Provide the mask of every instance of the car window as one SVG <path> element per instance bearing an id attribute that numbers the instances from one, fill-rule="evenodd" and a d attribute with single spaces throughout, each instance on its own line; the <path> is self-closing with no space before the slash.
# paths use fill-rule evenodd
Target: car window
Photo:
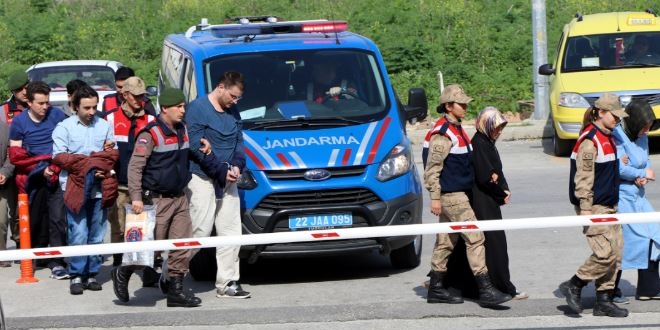
<path id="1" fill-rule="evenodd" d="M 616 69 L 649 65 L 660 65 L 660 32 L 635 32 L 633 33 L 624 33 L 578 36 L 572 36 L 567 39 L 562 64 L 562 71 L 582 71 L 600 69 Z"/>
<path id="2" fill-rule="evenodd" d="M 273 121 L 294 119 L 298 117 L 313 118 L 327 118 L 342 117 L 357 121 L 368 121 L 386 115 L 387 98 L 383 78 L 375 57 L 371 53 L 355 50 L 320 50 L 308 51 L 299 50 L 293 51 L 263 52 L 220 57 L 206 62 L 204 72 L 206 93 L 210 92 L 217 83 L 216 79 L 226 71 L 240 71 L 245 76 L 245 92 L 237 106 L 243 119 L 249 128 L 249 122 L 268 120 Z M 331 88 L 341 91 L 334 95 L 329 94 Z"/>
<path id="3" fill-rule="evenodd" d="M 66 84 L 70 81 L 76 79 L 82 80 L 98 91 L 111 91 L 115 90 L 114 75 L 114 70 L 106 66 L 55 66 L 49 67 L 37 68 L 29 71 L 28 75 L 31 81 L 37 80 L 46 82 L 51 88 L 53 92 L 66 91 Z"/>

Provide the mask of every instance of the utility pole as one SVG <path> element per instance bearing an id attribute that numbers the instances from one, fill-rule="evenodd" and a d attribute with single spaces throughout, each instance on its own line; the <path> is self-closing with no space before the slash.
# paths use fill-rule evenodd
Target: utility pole
<path id="1" fill-rule="evenodd" d="M 537 120 L 547 120 L 549 115 L 548 82 L 548 77 L 538 74 L 538 67 L 543 64 L 547 63 L 547 40 L 546 17 L 546 0 L 531 0 L 532 14 L 533 67 L 534 93 L 534 111 L 532 119 Z"/>

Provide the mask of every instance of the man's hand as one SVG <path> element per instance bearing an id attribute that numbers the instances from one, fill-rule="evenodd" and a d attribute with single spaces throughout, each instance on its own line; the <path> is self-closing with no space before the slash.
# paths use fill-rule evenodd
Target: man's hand
<path id="1" fill-rule="evenodd" d="M 227 182 L 236 182 L 240 174 L 240 169 L 236 166 L 230 166 L 232 167 L 228 168 L 226 179 Z"/>
<path id="2" fill-rule="evenodd" d="M 431 203 L 431 213 L 437 216 L 439 216 L 441 213 L 442 209 L 442 205 L 440 200 L 432 200 Z"/>
<path id="3" fill-rule="evenodd" d="M 103 150 L 104 151 L 109 151 L 113 150 L 115 146 L 115 142 L 113 141 L 107 141 L 104 143 Z"/>
<path id="4" fill-rule="evenodd" d="M 331 96 L 337 96 L 341 94 L 342 90 L 342 88 L 340 87 L 331 87 L 327 93 L 328 94 Z"/>
<path id="5" fill-rule="evenodd" d="M 142 201 L 132 201 L 132 210 L 135 214 L 139 214 L 143 212 L 144 210 L 144 205 Z"/>
<path id="6" fill-rule="evenodd" d="M 211 154 L 212 151 L 212 147 L 208 140 L 204 138 L 201 138 L 200 141 L 201 146 L 199 149 L 199 151 L 203 153 L 204 155 L 208 155 Z"/>
<path id="7" fill-rule="evenodd" d="M 106 178 L 105 171 L 99 170 L 95 170 L 95 174 L 94 174 L 96 179 L 101 179 L 101 180 Z"/>
<path id="8" fill-rule="evenodd" d="M 1 174 L 0 175 L 0 185 L 4 185 L 6 183 L 7 179 L 7 177 L 5 175 Z"/>
<path id="9" fill-rule="evenodd" d="M 43 173 L 44 177 L 46 177 L 48 179 L 55 173 L 48 167 L 46 167 Z"/>

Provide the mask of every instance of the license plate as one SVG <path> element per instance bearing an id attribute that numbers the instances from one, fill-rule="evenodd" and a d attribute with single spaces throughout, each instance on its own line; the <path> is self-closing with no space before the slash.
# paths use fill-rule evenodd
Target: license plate
<path id="1" fill-rule="evenodd" d="M 352 213 L 332 213 L 330 214 L 315 214 L 295 215 L 289 216 L 289 228 L 293 230 L 302 229 L 325 229 L 329 228 L 350 226 L 353 224 L 352 219 Z"/>

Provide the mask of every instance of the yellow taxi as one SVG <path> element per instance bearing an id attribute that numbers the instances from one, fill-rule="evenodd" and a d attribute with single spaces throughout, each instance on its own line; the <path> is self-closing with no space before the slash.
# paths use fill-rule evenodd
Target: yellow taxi
<path id="1" fill-rule="evenodd" d="M 602 93 L 608 92 L 619 95 L 624 107 L 631 101 L 639 99 L 647 101 L 653 107 L 656 117 L 660 118 L 660 22 L 655 12 L 649 8 L 646 12 L 617 12 L 586 15 L 576 14 L 574 19 L 564 26 L 553 64 L 544 64 L 538 69 L 539 74 L 550 76 L 550 106 L 554 129 L 553 146 L 555 155 L 565 156 L 570 154 L 580 129 L 584 113 Z M 650 135 L 660 135 L 660 129 L 650 133 Z"/>

